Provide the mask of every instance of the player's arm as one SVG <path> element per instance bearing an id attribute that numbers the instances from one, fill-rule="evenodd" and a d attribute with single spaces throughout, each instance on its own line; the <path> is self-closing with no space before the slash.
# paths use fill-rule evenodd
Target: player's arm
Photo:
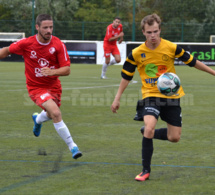
<path id="1" fill-rule="evenodd" d="M 118 108 L 119 110 L 120 105 L 120 101 L 121 95 L 122 95 L 124 91 L 127 87 L 129 83 L 129 80 L 127 80 L 123 78 L 122 77 L 119 88 L 118 89 L 117 93 L 113 102 L 111 106 L 111 109 L 113 113 L 117 113 Z"/>
<path id="2" fill-rule="evenodd" d="M 211 68 L 200 61 L 198 60 L 196 60 L 196 63 L 194 67 L 199 70 L 204 71 L 215 76 L 215 70 L 211 69 Z"/>
<path id="3" fill-rule="evenodd" d="M 121 44 L 123 40 L 124 34 L 124 32 L 123 35 L 123 36 L 121 36 L 118 42 L 120 44 Z M 121 26 L 121 32 L 123 32 L 123 26 L 122 28 Z"/>
<path id="4" fill-rule="evenodd" d="M 196 63 L 196 58 L 195 58 L 187 52 L 182 48 L 181 47 L 177 45 L 176 47 L 175 56 L 177 58 L 182 61 L 187 65 L 191 67 L 194 67 Z"/>
<path id="5" fill-rule="evenodd" d="M 5 47 L 1 49 L 0 50 L 0 59 L 2 59 L 8 56 L 9 55 L 10 55 L 9 47 Z"/>
<path id="6" fill-rule="evenodd" d="M 118 89 L 117 93 L 111 107 L 112 112 L 115 113 L 116 113 L 120 106 L 120 101 L 121 95 L 122 95 L 124 91 L 127 87 L 129 83 L 132 79 L 135 72 L 136 67 L 136 63 L 133 57 L 132 52 L 128 55 L 128 56 L 123 66 L 122 72 L 121 73 L 122 77 L 119 88 Z"/>
<path id="7" fill-rule="evenodd" d="M 70 66 L 65 66 L 61 67 L 57 69 L 50 69 L 49 67 L 45 67 L 41 69 L 41 74 L 44 76 L 68 76 L 70 73 Z"/>
<path id="8" fill-rule="evenodd" d="M 60 41 L 58 44 L 57 55 L 57 60 L 59 64 L 59 68 L 53 69 L 48 68 L 50 67 L 45 67 L 41 69 L 41 74 L 44 76 L 68 76 L 70 73 L 70 62 L 69 57 L 65 44 Z"/>
<path id="9" fill-rule="evenodd" d="M 176 51 L 176 57 L 179 57 L 177 58 L 183 61 L 183 62 L 191 67 L 194 67 L 199 70 L 207 72 L 215 76 L 215 70 L 211 69 L 211 68 L 200 61 L 194 58 L 193 56 L 186 52 L 181 47 L 177 46 Z"/>
<path id="10" fill-rule="evenodd" d="M 120 39 L 118 38 L 123 39 L 124 33 L 122 32 L 120 32 L 120 34 L 116 36 L 112 37 L 107 40 L 112 41 Z"/>
<path id="11" fill-rule="evenodd" d="M 124 33 L 123 36 L 121 36 L 118 42 L 120 45 L 122 43 L 123 39 Z"/>

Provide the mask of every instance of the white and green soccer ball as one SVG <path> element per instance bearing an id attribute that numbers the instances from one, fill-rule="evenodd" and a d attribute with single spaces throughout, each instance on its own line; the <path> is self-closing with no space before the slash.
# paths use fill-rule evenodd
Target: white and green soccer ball
<path id="1" fill-rule="evenodd" d="M 157 83 L 157 87 L 159 91 L 163 94 L 167 96 L 171 96 L 176 94 L 177 93 L 179 89 L 181 84 L 180 81 L 179 77 L 176 74 L 168 72 L 169 73 L 164 73 L 158 78 Z"/>

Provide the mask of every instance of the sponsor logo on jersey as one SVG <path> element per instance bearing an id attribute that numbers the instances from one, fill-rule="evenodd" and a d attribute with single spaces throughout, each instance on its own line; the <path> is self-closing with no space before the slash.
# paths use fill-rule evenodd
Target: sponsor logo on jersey
<path id="1" fill-rule="evenodd" d="M 41 58 L 38 60 L 38 64 L 42 67 L 46 67 L 49 66 L 49 61 L 45 60 L 47 59 Z"/>
<path id="2" fill-rule="evenodd" d="M 167 67 L 164 65 L 160 65 L 158 66 L 154 64 L 147 64 L 145 68 L 145 71 L 147 75 L 148 76 L 152 78 L 153 77 L 157 77 L 166 72 L 167 71 Z"/>
<path id="3" fill-rule="evenodd" d="M 30 58 L 37 58 L 37 56 L 36 51 L 31 51 L 31 55 Z"/>
<path id="4" fill-rule="evenodd" d="M 158 79 L 159 78 L 148 78 L 150 79 L 145 79 L 145 82 L 148 84 L 156 83 Z"/>
<path id="5" fill-rule="evenodd" d="M 35 68 L 35 76 L 38 77 L 43 77 L 43 75 L 41 73 L 41 69 L 39 68 Z"/>

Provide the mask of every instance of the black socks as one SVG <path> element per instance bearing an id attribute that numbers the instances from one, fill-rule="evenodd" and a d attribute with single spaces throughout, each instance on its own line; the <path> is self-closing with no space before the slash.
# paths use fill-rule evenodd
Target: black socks
<path id="1" fill-rule="evenodd" d="M 154 138 L 154 139 L 167 140 L 168 140 L 167 133 L 167 128 L 162 128 L 158 129 L 155 129 Z"/>
<path id="2" fill-rule="evenodd" d="M 142 144 L 142 158 L 143 172 L 145 172 L 146 171 L 150 173 L 151 169 L 150 167 L 151 163 L 151 160 L 153 152 L 153 143 L 152 139 L 150 139 L 143 137 Z"/>

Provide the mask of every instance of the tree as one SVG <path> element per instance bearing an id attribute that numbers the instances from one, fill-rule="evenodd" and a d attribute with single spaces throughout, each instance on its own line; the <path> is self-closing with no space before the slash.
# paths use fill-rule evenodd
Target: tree
<path id="1" fill-rule="evenodd" d="M 215 33 L 215 18 L 214 14 L 215 6 L 215 1 L 213 0 L 207 0 L 205 14 L 203 21 L 199 26 L 199 27 L 194 36 L 198 39 L 204 42 L 208 42 L 209 40 L 210 35 L 214 35 Z"/>

